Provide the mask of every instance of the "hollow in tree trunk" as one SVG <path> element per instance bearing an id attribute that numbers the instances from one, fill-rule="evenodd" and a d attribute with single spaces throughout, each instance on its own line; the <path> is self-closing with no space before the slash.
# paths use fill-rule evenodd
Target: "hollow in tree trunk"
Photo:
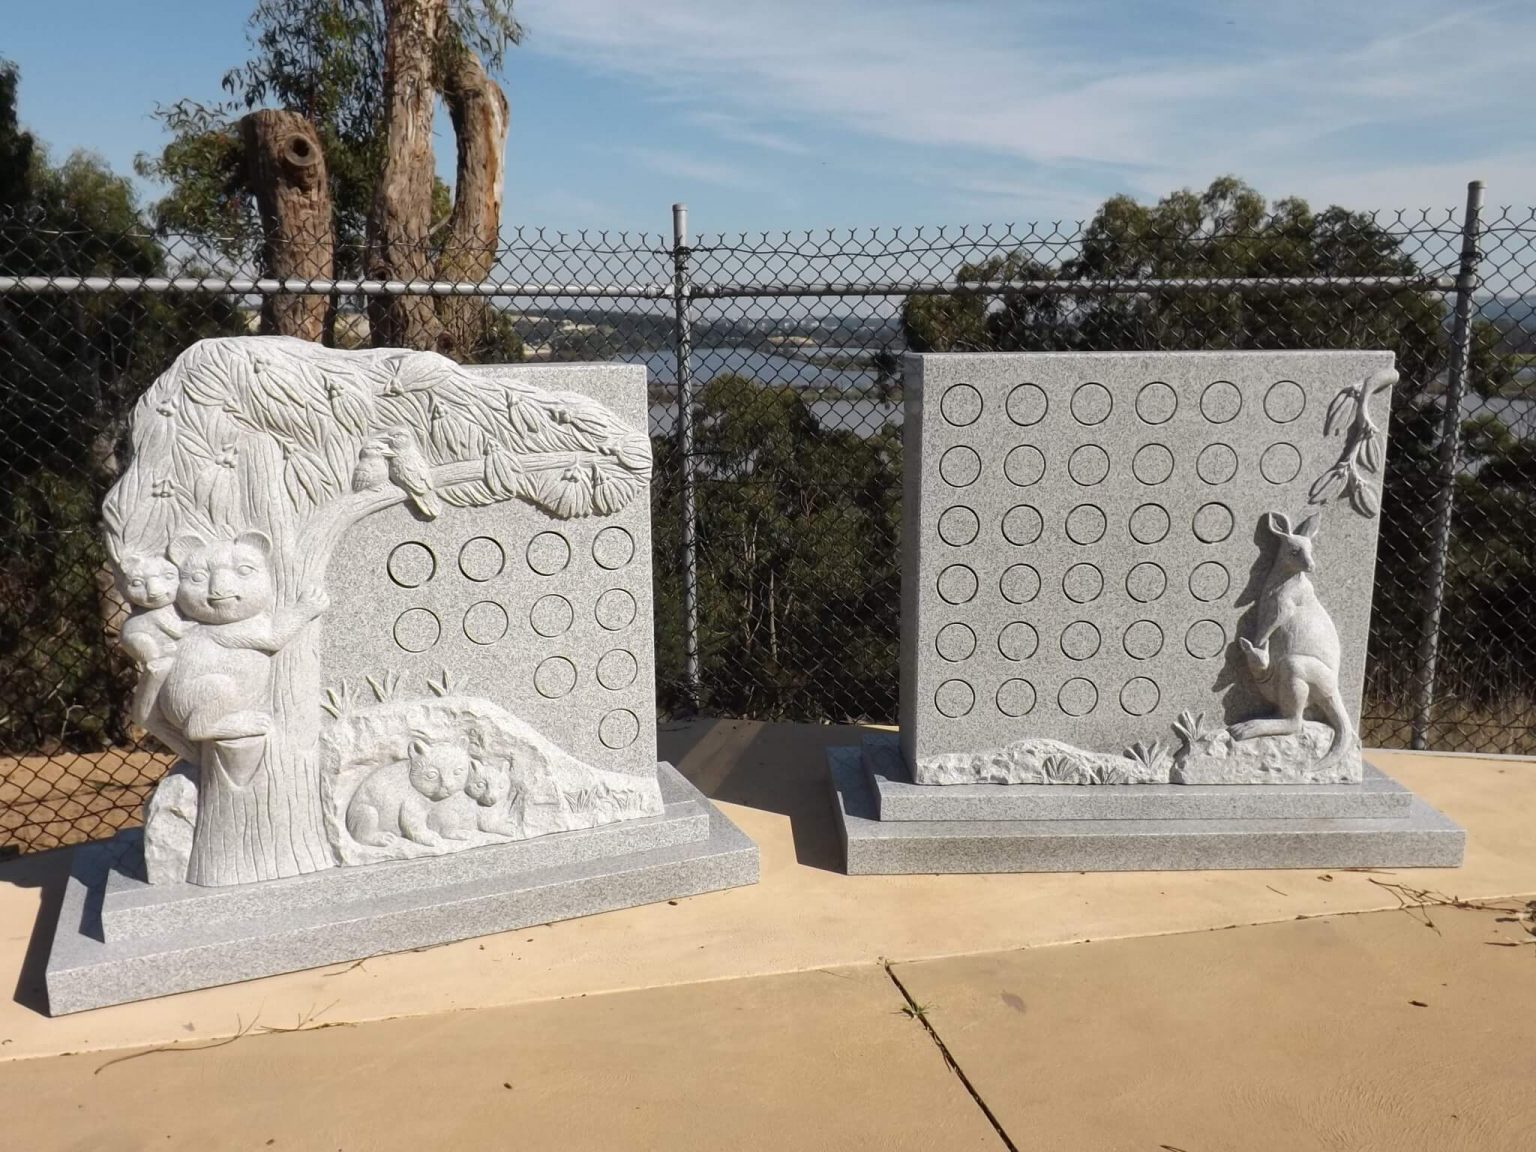
<path id="1" fill-rule="evenodd" d="M 263 270 L 266 275 L 283 279 L 328 279 L 332 275 L 334 251 L 332 208 L 323 151 L 314 126 L 303 116 L 289 111 L 261 110 L 246 115 L 240 123 L 249 185 L 256 197 L 264 232 Z M 261 318 L 261 333 L 293 336 L 317 342 L 324 333 L 330 297 L 323 294 L 277 294 L 264 297 Z"/>

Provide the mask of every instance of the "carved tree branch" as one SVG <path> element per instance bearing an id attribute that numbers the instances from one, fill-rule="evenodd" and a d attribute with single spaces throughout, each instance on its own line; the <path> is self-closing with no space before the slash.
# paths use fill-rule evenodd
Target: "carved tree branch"
<path id="1" fill-rule="evenodd" d="M 296 112 L 261 110 L 246 115 L 240 123 L 247 168 L 247 181 L 256 196 L 264 233 L 263 271 L 276 278 L 327 279 L 332 275 L 334 251 L 332 209 L 324 155 L 317 132 L 309 120 Z M 318 342 L 323 336 L 329 299 L 325 294 L 299 295 L 266 295 L 262 308 L 262 334 L 287 335 Z"/>

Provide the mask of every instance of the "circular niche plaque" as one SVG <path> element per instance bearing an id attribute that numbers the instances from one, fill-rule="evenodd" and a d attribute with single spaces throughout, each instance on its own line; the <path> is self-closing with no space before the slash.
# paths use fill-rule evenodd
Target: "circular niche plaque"
<path id="1" fill-rule="evenodd" d="M 948 603 L 956 605 L 966 603 L 975 597 L 978 589 L 978 582 L 975 572 L 966 565 L 951 565 L 940 571 L 937 582 L 937 589 L 940 597 Z"/>
<path id="2" fill-rule="evenodd" d="M 417 653 L 430 649 L 439 641 L 442 627 L 437 616 L 428 609 L 417 607 L 402 612 L 393 626 L 393 635 L 397 644 L 406 652 Z"/>
<path id="3" fill-rule="evenodd" d="M 1016 505 L 1004 515 L 1002 522 L 1002 534 L 1009 543 L 1019 546 L 1031 544 L 1038 540 L 1043 530 L 1043 519 L 1037 509 L 1030 505 Z"/>
<path id="4" fill-rule="evenodd" d="M 1210 423 L 1223 424 L 1235 419 L 1242 409 L 1242 394 L 1236 385 L 1229 381 L 1219 380 L 1207 386 L 1202 393 L 1200 404 L 1201 412 Z"/>
<path id="5" fill-rule="evenodd" d="M 1069 475 L 1078 485 L 1089 486 L 1097 485 L 1107 477 L 1110 469 L 1110 460 L 1107 452 L 1097 444 L 1082 445 L 1074 451 L 1069 459 L 1068 468 Z"/>
<path id="6" fill-rule="evenodd" d="M 1004 461 L 1004 473 L 1006 478 L 1016 486 L 1027 487 L 1036 483 L 1045 475 L 1046 463 L 1042 453 L 1034 445 L 1020 445 L 1010 451 Z"/>
<path id="7" fill-rule="evenodd" d="M 941 479 L 947 484 L 953 487 L 967 487 L 976 481 L 981 471 L 981 461 L 979 455 L 969 447 L 961 445 L 948 449 L 941 458 L 939 468 Z"/>
<path id="8" fill-rule="evenodd" d="M 535 633 L 546 638 L 552 638 L 563 634 L 570 629 L 574 621 L 574 610 L 570 601 L 564 596 L 557 594 L 551 594 L 540 597 L 530 609 L 530 625 Z"/>
<path id="9" fill-rule="evenodd" d="M 1192 656 L 1198 659 L 1211 659 L 1221 654 L 1227 643 L 1225 630 L 1219 622 L 1209 619 L 1202 619 L 1193 623 L 1186 632 L 1185 641 L 1186 650 Z"/>
<path id="10" fill-rule="evenodd" d="M 1127 594 L 1134 600 L 1141 603 L 1154 602 L 1164 594 L 1167 584 L 1166 572 L 1156 562 L 1146 561 L 1134 565 L 1127 574 L 1126 583 Z"/>
<path id="11" fill-rule="evenodd" d="M 1231 535 L 1234 525 L 1233 514 L 1227 506 L 1217 501 L 1201 506 L 1194 515 L 1192 521 L 1192 532 L 1202 543 L 1218 543 L 1224 541 Z"/>
<path id="12" fill-rule="evenodd" d="M 621 690 L 634 682 L 638 673 L 638 664 L 634 655 L 625 649 L 614 649 L 604 654 L 599 660 L 596 667 L 596 679 L 603 688 L 613 691 Z"/>
<path id="13" fill-rule="evenodd" d="M 408 541 L 398 545 L 391 551 L 386 564 L 387 573 L 393 582 L 402 588 L 414 588 L 426 583 L 434 577 L 436 569 L 436 557 L 430 548 L 422 542 Z"/>
<path id="14" fill-rule="evenodd" d="M 592 552 L 594 561 L 601 567 L 608 570 L 615 570 L 628 564 L 634 555 L 635 547 L 633 538 L 626 529 L 616 526 L 609 526 L 598 532 L 593 541 Z"/>
<path id="15" fill-rule="evenodd" d="M 609 631 L 617 631 L 629 626 L 635 619 L 637 611 L 636 601 L 630 593 L 622 589 L 609 589 L 598 598 L 594 610 L 595 619 L 600 626 Z"/>
<path id="16" fill-rule="evenodd" d="M 1080 677 L 1075 677 L 1066 681 L 1061 687 L 1058 693 L 1058 705 L 1061 711 L 1067 715 L 1076 717 L 1086 715 L 1094 710 L 1098 703 L 1098 690 L 1091 680 Z"/>
<path id="17" fill-rule="evenodd" d="M 1088 621 L 1079 620 L 1068 624 L 1061 634 L 1060 645 L 1062 651 L 1068 658 L 1079 661 L 1091 659 L 1100 650 L 1101 638 L 1098 629 Z"/>
<path id="18" fill-rule="evenodd" d="M 1074 542 L 1080 545 L 1087 545 L 1096 543 L 1103 538 L 1107 524 L 1103 511 L 1094 504 L 1084 504 L 1076 507 L 1068 515 L 1065 528 L 1067 536 Z"/>
<path id="19" fill-rule="evenodd" d="M 1236 474 L 1238 467 L 1238 458 L 1234 449 L 1226 444 L 1218 442 L 1207 445 L 1197 457 L 1196 472 L 1200 479 L 1208 484 L 1215 485 L 1227 482 Z"/>
<path id="20" fill-rule="evenodd" d="M 1008 417 L 1014 424 L 1025 427 L 1034 425 L 1044 418 L 1048 410 L 1048 398 L 1042 389 L 1030 382 L 1019 385 L 1010 391 L 1005 403 L 1005 410 Z"/>
<path id="21" fill-rule="evenodd" d="M 600 741 L 604 746 L 614 750 L 620 750 L 633 744 L 638 737 L 640 728 L 638 717 L 627 709 L 614 709 L 603 716 L 599 723 L 598 733 Z"/>
<path id="22" fill-rule="evenodd" d="M 475 603 L 466 610 L 463 620 L 463 630 L 468 640 L 480 645 L 491 645 L 502 639 L 507 630 L 509 621 L 505 609 L 498 603 L 488 600 Z"/>
<path id="23" fill-rule="evenodd" d="M 534 674 L 534 686 L 541 696 L 551 699 L 559 699 L 569 694 L 576 687 L 577 671 L 575 665 L 567 658 L 560 656 L 553 656 L 542 661 L 537 667 Z"/>
<path id="24" fill-rule="evenodd" d="M 1038 595 L 1041 585 L 1038 571 L 1028 564 L 1014 564 L 1005 569 L 1000 578 L 999 589 L 1004 599 L 1013 604 L 1020 604 L 1030 602 Z"/>
<path id="25" fill-rule="evenodd" d="M 962 505 L 956 505 L 945 510 L 938 519 L 937 530 L 940 537 L 946 544 L 957 547 L 965 546 L 973 542 L 979 533 L 979 519 L 973 510 Z"/>
<path id="26" fill-rule="evenodd" d="M 1157 685 L 1152 679 L 1145 677 L 1136 677 L 1126 682 L 1120 692 L 1120 705 L 1127 714 L 1134 716 L 1144 716 L 1156 709 L 1160 700 L 1160 691 Z"/>
<path id="27" fill-rule="evenodd" d="M 983 409 L 983 401 L 979 392 L 969 384 L 961 383 L 952 386 L 945 390 L 940 401 L 941 414 L 950 425 L 960 427 L 972 425 L 980 416 Z"/>
<path id="28" fill-rule="evenodd" d="M 960 662 L 969 658 L 976 649 L 977 639 L 973 630 L 963 623 L 953 622 L 943 626 L 937 634 L 935 641 L 935 649 L 941 657 L 950 662 Z"/>
<path id="29" fill-rule="evenodd" d="M 1277 485 L 1287 483 L 1295 478 L 1301 470 L 1302 458 L 1298 449 L 1292 444 L 1285 442 L 1277 442 L 1269 446 L 1261 457 L 1259 467 L 1261 476 L 1270 483 Z"/>
<path id="30" fill-rule="evenodd" d="M 1108 389 L 1099 382 L 1087 382 L 1074 390 L 1069 406 L 1074 419 L 1086 426 L 1093 426 L 1104 422 L 1110 416 L 1113 406 L 1113 399 Z"/>
<path id="31" fill-rule="evenodd" d="M 505 554 L 500 544 L 489 536 L 477 536 L 466 542 L 460 550 L 458 560 L 460 571 L 467 579 L 477 582 L 486 582 L 501 574 L 505 564 Z"/>
<path id="32" fill-rule="evenodd" d="M 1161 652 L 1164 642 L 1164 635 L 1160 626 L 1153 621 L 1142 619 L 1134 622 L 1127 627 L 1122 638 L 1123 647 L 1126 653 L 1134 659 L 1143 660 L 1154 658 Z"/>
<path id="33" fill-rule="evenodd" d="M 1004 681 L 997 690 L 996 703 L 999 712 L 1008 717 L 1018 717 L 1026 715 L 1031 712 L 1036 702 L 1036 694 L 1033 685 L 1027 680 L 1020 678 L 1011 678 Z"/>
<path id="34" fill-rule="evenodd" d="M 1128 529 L 1133 539 L 1142 544 L 1155 544 L 1164 539 L 1170 530 L 1170 518 L 1165 508 L 1155 503 L 1148 503 L 1140 506 L 1133 511 L 1129 519 Z"/>
<path id="35" fill-rule="evenodd" d="M 974 706 L 975 694 L 970 684 L 961 679 L 949 679 L 940 684 L 935 692 L 935 706 L 941 715 L 952 718 L 960 717 L 968 714 Z"/>
<path id="36" fill-rule="evenodd" d="M 542 575 L 553 575 L 565 569 L 569 563 L 571 554 L 570 545 L 564 536 L 558 532 L 546 531 L 534 536 L 528 546 L 526 555 L 529 566 L 535 573 Z"/>
<path id="37" fill-rule="evenodd" d="M 1139 390 L 1136 401 L 1136 410 L 1139 419 L 1148 425 L 1160 425 L 1171 419 L 1177 409 L 1177 395 L 1173 388 L 1163 381 L 1154 381 L 1145 385 Z"/>
<path id="38" fill-rule="evenodd" d="M 1215 561 L 1207 561 L 1195 566 L 1189 578 L 1190 593 L 1198 600 L 1205 602 L 1215 601 L 1225 596 L 1230 586 L 1230 576 L 1224 565 Z"/>
<path id="39" fill-rule="evenodd" d="M 1029 623 L 1016 621 L 1005 626 L 999 634 L 998 641 L 999 652 L 1008 660 L 1018 662 L 1032 657 L 1038 649 L 1038 633 Z"/>
<path id="40" fill-rule="evenodd" d="M 1277 423 L 1289 423 L 1300 417 L 1305 410 L 1306 398 L 1304 390 L 1295 381 L 1283 380 L 1275 383 L 1267 391 L 1264 400 L 1264 410 L 1269 419 Z"/>
<path id="41" fill-rule="evenodd" d="M 1102 572 L 1092 563 L 1078 563 L 1069 568 L 1063 577 L 1063 594 L 1074 603 L 1087 603 L 1097 599 L 1102 594 L 1104 582 Z"/>
<path id="42" fill-rule="evenodd" d="M 1165 482 L 1172 474 L 1175 464 L 1174 456 L 1169 448 L 1162 444 L 1152 443 L 1139 448 L 1132 461 L 1132 472 L 1137 481 L 1148 486 L 1154 486 Z"/>

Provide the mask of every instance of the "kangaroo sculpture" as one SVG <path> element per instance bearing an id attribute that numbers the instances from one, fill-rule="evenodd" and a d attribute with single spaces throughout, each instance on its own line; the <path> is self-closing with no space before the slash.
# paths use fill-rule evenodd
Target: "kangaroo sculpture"
<path id="1" fill-rule="evenodd" d="M 1293 528 L 1283 513 L 1270 512 L 1264 523 L 1277 542 L 1275 557 L 1260 594 L 1254 640 L 1238 639 L 1252 678 L 1260 694 L 1279 709 L 1280 717 L 1248 720 L 1229 726 L 1233 740 L 1301 734 L 1308 704 L 1322 713 L 1335 734 L 1324 761 L 1332 761 L 1354 746 L 1355 735 L 1339 689 L 1340 644 L 1334 623 L 1318 598 L 1308 574 L 1315 569 L 1313 545 L 1321 516 L 1315 512 Z"/>

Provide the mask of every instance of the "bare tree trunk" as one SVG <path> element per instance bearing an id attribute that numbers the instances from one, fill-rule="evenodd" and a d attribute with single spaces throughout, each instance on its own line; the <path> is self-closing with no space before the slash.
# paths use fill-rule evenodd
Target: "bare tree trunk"
<path id="1" fill-rule="evenodd" d="M 494 264 L 501 217 L 508 110 L 505 95 L 472 52 L 461 47 L 446 66 L 441 87 L 453 123 L 457 148 L 457 167 L 453 208 L 444 232 L 438 264 L 438 277 L 449 280 L 479 281 L 487 278 Z M 459 359 L 468 358 L 482 338 L 488 323 L 490 302 L 481 298 L 445 297 L 438 301 L 438 314 L 443 326 L 442 352 Z"/>
<path id="2" fill-rule="evenodd" d="M 306 117 L 289 111 L 261 110 L 246 115 L 240 122 L 249 184 L 256 197 L 264 233 L 264 273 L 277 278 L 326 279 L 332 275 L 334 251 L 332 208 L 324 156 L 316 130 Z M 290 335 L 313 341 L 322 340 L 330 301 L 327 295 L 282 295 L 264 297 L 260 330 L 265 334 Z"/>
<path id="3" fill-rule="evenodd" d="M 434 105 L 433 62 L 446 14 L 447 0 L 385 0 L 386 37 L 384 86 L 386 150 L 371 221 L 367 272 L 371 278 L 404 280 L 430 279 L 433 274 L 430 240 L 434 167 L 431 136 Z M 421 296 L 374 296 L 368 301 L 373 343 L 377 346 L 435 350 L 441 330 L 432 298 Z"/>

